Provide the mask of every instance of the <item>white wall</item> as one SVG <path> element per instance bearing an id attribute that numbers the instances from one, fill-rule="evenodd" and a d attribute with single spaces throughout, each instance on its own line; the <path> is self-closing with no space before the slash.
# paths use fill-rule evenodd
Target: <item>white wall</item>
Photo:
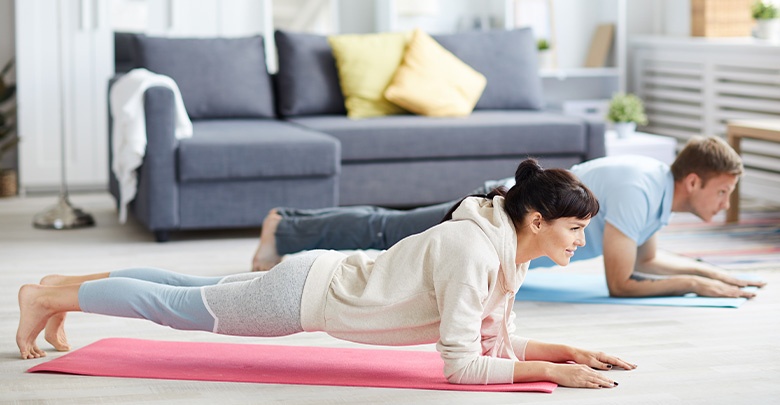
<path id="1" fill-rule="evenodd" d="M 339 0 L 339 29 L 340 33 L 348 34 L 355 33 L 369 33 L 375 31 L 375 8 L 374 1 L 368 0 Z"/>
<path id="2" fill-rule="evenodd" d="M 691 9 L 690 0 L 665 0 L 661 3 L 662 9 L 661 15 L 657 19 L 661 21 L 661 25 L 659 34 L 670 36 L 681 36 L 686 37 L 690 36 L 691 27 L 690 22 L 691 18 L 690 7 Z"/>

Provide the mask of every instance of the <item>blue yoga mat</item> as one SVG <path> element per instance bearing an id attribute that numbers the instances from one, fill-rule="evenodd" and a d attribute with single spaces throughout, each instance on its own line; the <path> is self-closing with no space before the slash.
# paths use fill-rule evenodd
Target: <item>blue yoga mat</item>
<path id="1" fill-rule="evenodd" d="M 609 296 L 606 280 L 603 274 L 592 275 L 557 273 L 548 273 L 536 271 L 529 271 L 515 298 L 519 301 L 533 301 L 634 305 L 665 306 L 704 307 L 718 307 L 737 308 L 745 302 L 747 298 L 721 298 L 701 297 L 694 294 L 689 294 L 685 296 L 671 297 L 625 298 L 614 298 Z M 751 275 L 739 275 L 745 279 L 757 279 Z M 744 290 L 755 291 L 756 287 L 748 287 Z"/>

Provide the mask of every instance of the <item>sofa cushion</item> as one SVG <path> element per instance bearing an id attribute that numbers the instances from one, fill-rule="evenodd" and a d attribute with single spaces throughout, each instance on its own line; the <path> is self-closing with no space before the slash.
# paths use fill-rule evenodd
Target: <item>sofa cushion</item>
<path id="1" fill-rule="evenodd" d="M 467 32 L 443 35 L 434 35 L 434 39 L 464 62 L 487 77 L 487 85 L 475 109 L 541 109 L 544 105 L 541 79 L 538 74 L 537 50 L 535 41 L 530 27 L 508 31 L 500 30 L 481 32 Z"/>
<path id="2" fill-rule="evenodd" d="M 170 76 L 178 85 L 187 111 L 191 119 L 250 117 L 275 117 L 272 85 L 266 66 L 265 60 L 263 38 L 259 36 L 239 38 L 167 38 L 139 35 L 137 39 L 139 56 L 142 66 L 156 73 Z"/>
<path id="3" fill-rule="evenodd" d="M 486 80 L 484 76 L 460 60 L 440 45 L 424 31 L 416 28 L 408 45 L 401 64 L 384 94 L 388 100 L 415 114 L 438 117 L 451 116 L 464 116 L 470 114 L 485 88 Z"/>
<path id="4" fill-rule="evenodd" d="M 409 34 L 405 33 L 379 33 L 377 34 L 353 34 L 339 35 L 328 37 L 336 63 L 347 114 L 351 118 L 363 118 L 405 113 L 403 109 L 388 101 L 384 96 L 384 92 L 394 75 L 402 60 Z"/>
<path id="5" fill-rule="evenodd" d="M 235 180 L 246 179 L 332 176 L 339 172 L 340 164 L 340 146 L 337 140 L 325 134 L 319 133 L 281 121 L 266 119 L 235 119 L 231 120 L 208 120 L 193 123 L 193 137 L 180 140 L 178 150 L 178 179 L 183 182 L 225 179 Z"/>
<path id="6" fill-rule="evenodd" d="M 342 162 L 404 160 L 443 158 L 462 158 L 529 155 L 570 154 L 585 155 L 588 150 L 587 123 L 580 117 L 562 115 L 555 113 L 526 110 L 505 111 L 499 110 L 481 110 L 466 117 L 448 118 L 433 118 L 410 115 L 389 116 L 357 121 L 337 116 L 302 117 L 290 119 L 294 123 L 329 134 L 342 142 Z"/>
<path id="7" fill-rule="evenodd" d="M 278 113 L 283 116 L 313 115 L 326 114 L 346 114 L 344 99 L 341 91 L 335 61 L 330 44 L 325 36 L 305 33 L 295 33 L 278 30 L 275 34 L 276 45 L 278 54 L 278 71 L 276 76 Z"/>

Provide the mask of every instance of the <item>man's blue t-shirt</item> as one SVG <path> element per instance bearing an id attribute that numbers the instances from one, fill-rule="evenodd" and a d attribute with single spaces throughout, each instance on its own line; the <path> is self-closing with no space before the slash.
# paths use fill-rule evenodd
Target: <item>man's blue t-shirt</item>
<path id="1" fill-rule="evenodd" d="M 586 245 L 577 249 L 572 260 L 584 260 L 603 255 L 603 236 L 606 222 L 610 223 L 624 234 L 636 242 L 637 246 L 644 244 L 650 237 L 669 222 L 674 189 L 674 183 L 670 167 L 664 163 L 648 157 L 623 155 L 596 159 L 573 166 L 570 170 L 595 194 L 600 204 L 600 211 L 585 230 Z M 544 257 L 532 261 L 530 267 L 547 267 L 556 265 L 549 258 Z"/>

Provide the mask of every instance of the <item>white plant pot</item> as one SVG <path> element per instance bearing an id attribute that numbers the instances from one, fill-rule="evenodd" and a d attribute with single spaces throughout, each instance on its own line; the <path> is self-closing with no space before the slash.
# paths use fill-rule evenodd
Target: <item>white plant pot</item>
<path id="1" fill-rule="evenodd" d="M 780 41 L 780 19 L 776 18 L 773 19 L 756 20 L 756 26 L 754 32 L 754 36 L 758 38 L 773 41 Z"/>
<path id="2" fill-rule="evenodd" d="M 539 69 L 546 70 L 555 69 L 553 55 L 551 51 L 540 51 L 538 54 Z"/>
<path id="3" fill-rule="evenodd" d="M 636 122 L 617 122 L 612 125 L 614 129 L 617 134 L 618 138 L 623 139 L 631 137 L 635 133 L 636 129 Z"/>

